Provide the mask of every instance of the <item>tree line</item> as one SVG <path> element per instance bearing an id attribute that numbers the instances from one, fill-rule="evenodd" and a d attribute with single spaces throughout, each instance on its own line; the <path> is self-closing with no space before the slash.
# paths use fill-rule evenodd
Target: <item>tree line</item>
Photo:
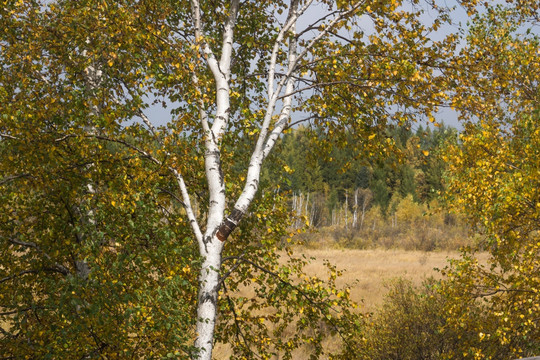
<path id="1" fill-rule="evenodd" d="M 361 247 L 403 247 L 407 249 L 456 249 L 470 242 L 470 235 L 461 215 L 444 208 L 446 162 L 443 158 L 449 147 L 459 143 L 458 132 L 455 128 L 439 125 L 435 127 L 418 125 L 415 131 L 405 127 L 390 127 L 386 129 L 386 138 L 391 140 L 392 151 L 389 156 L 367 157 L 350 146 L 332 146 L 328 153 L 318 147 L 316 138 L 331 142 L 324 133 L 317 133 L 301 127 L 292 130 L 284 136 L 279 146 L 284 160 L 276 165 L 264 176 L 273 179 L 281 179 L 278 189 L 288 196 L 291 213 L 296 219 L 293 227 L 299 229 L 306 226 L 317 229 L 316 233 L 299 237 L 311 240 L 309 246 L 317 246 L 318 242 L 329 238 L 346 246 Z M 359 143 L 363 141 L 349 132 L 347 143 Z"/>
<path id="2" fill-rule="evenodd" d="M 416 131 L 400 127 L 387 129 L 387 135 L 394 143 L 393 155 L 379 159 L 361 157 L 353 147 L 333 146 L 329 154 L 321 154 L 310 139 L 311 135 L 308 130 L 302 128 L 294 130 L 283 137 L 281 150 L 287 166 L 281 187 L 295 195 L 313 193 L 315 197 L 322 196 L 325 198 L 318 211 L 326 213 L 325 218 L 315 218 L 314 225 L 331 225 L 333 220 L 328 218 L 333 211 L 347 203 L 349 212 L 355 209 L 379 206 L 383 214 L 396 211 L 391 206 L 393 198 L 411 196 L 416 203 L 427 204 L 438 197 L 443 189 L 443 172 L 446 166 L 440 155 L 449 143 L 456 143 L 458 134 L 456 129 L 443 126 L 425 129 L 420 125 Z M 353 134 L 348 134 L 348 143 L 361 142 L 363 139 L 355 139 Z M 324 134 L 314 135 L 324 137 Z"/>

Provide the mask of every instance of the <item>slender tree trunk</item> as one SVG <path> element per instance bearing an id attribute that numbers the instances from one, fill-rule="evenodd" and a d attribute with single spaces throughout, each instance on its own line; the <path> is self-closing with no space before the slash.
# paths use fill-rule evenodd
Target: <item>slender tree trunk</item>
<path id="1" fill-rule="evenodd" d="M 360 227 L 362 230 L 365 217 L 365 213 L 367 205 L 367 197 L 365 194 L 364 197 L 362 205 L 362 209 L 361 222 Z"/>
<path id="2" fill-rule="evenodd" d="M 357 219 L 358 201 L 358 189 L 359 191 L 358 187 L 355 191 L 354 196 L 354 207 L 353 218 L 353 222 L 352 227 L 355 228 L 356 228 L 357 224 Z"/>
<path id="3" fill-rule="evenodd" d="M 93 63 L 84 69 L 85 88 L 86 96 L 89 98 L 95 97 L 94 93 L 102 83 L 103 72 L 98 64 Z M 91 207 L 91 203 L 87 203 L 88 208 L 86 210 L 76 209 L 79 213 L 81 222 L 89 227 L 94 228 L 96 224 L 94 211 Z M 76 258 L 74 261 L 74 266 L 78 277 L 85 280 L 88 278 L 91 270 L 87 260 Z M 92 121 L 100 116 L 100 107 L 93 101 L 89 101 L 90 105 L 89 112 Z M 85 125 L 85 130 L 87 134 L 94 135 L 98 134 L 98 130 L 94 124 L 91 121 Z M 87 232 L 83 232 L 77 237 L 82 242 L 87 242 L 92 235 L 92 232 L 87 230 Z M 86 185 L 86 191 L 90 194 L 94 195 L 96 192 L 93 181 L 91 179 Z M 85 166 L 88 171 L 95 165 L 91 163 Z M 90 44 L 90 39 L 86 38 L 86 43 Z M 84 50 L 82 55 L 87 56 L 86 50 Z"/>
<path id="4" fill-rule="evenodd" d="M 217 314 L 219 283 L 219 271 L 221 267 L 221 251 L 224 244 L 214 235 L 209 243 L 207 243 L 207 251 L 203 254 L 204 258 L 199 277 L 199 292 L 197 314 L 197 338 L 195 345 L 199 350 L 198 359 L 203 360 L 211 360 L 213 345 L 214 333 L 216 322 Z"/>
<path id="5" fill-rule="evenodd" d="M 316 214 L 317 209 L 316 206 L 315 201 L 312 201 L 311 211 L 310 216 L 310 224 L 311 226 L 315 226 L 314 222 Z"/>
<path id="6" fill-rule="evenodd" d="M 346 195 L 345 206 L 345 210 L 344 208 L 345 214 L 345 229 L 348 230 L 348 194 L 346 191 L 345 197 Z"/>
<path id="7" fill-rule="evenodd" d="M 305 216 L 308 220 L 309 222 L 309 207 L 308 209 L 309 201 L 309 197 L 310 195 L 308 191 L 306 198 L 305 204 L 305 208 L 304 212 Z M 309 224 L 311 224 L 310 222 Z"/>
<path id="8" fill-rule="evenodd" d="M 298 197 L 297 203 L 296 216 L 297 217 L 296 222 L 295 228 L 298 229 L 301 227 L 301 220 L 303 205 L 303 195 L 301 192 Z"/>

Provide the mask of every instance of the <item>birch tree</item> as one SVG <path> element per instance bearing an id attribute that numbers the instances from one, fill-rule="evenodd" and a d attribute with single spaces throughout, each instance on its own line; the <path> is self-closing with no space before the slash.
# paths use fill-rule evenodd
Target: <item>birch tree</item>
<path id="1" fill-rule="evenodd" d="M 99 205 L 107 197 L 108 212 L 119 206 L 126 214 L 135 209 L 141 194 L 152 202 L 144 211 L 156 210 L 154 216 L 138 216 L 138 225 L 146 229 L 175 229 L 158 234 L 168 239 L 185 239 L 184 230 L 187 223 L 198 251 L 196 261 L 184 242 L 172 268 L 153 267 L 158 274 L 181 272 L 189 279 L 190 265 L 198 267 L 195 330 L 182 335 L 195 338 L 194 348 L 182 347 L 182 351 L 197 359 L 211 359 L 222 293 L 233 272 L 243 268 L 242 282 L 255 270 L 264 280 L 272 279 L 284 294 L 300 297 L 298 312 L 325 317 L 334 325 L 330 303 L 344 307 L 349 293 L 321 289 L 318 280 L 306 279 L 304 288 L 298 288 L 286 279 L 291 270 L 280 272 L 275 259 L 276 244 L 267 239 L 286 233 L 286 226 L 268 218 L 273 214 L 268 202 L 280 200 L 260 193 L 261 172 L 283 132 L 301 121 L 319 127 L 331 138 L 346 145 L 341 130 L 350 129 L 359 140 L 356 145 L 368 155 L 389 152 L 392 144 L 383 131 L 387 124 L 405 124 L 418 118 L 432 119 L 438 105 L 447 101 L 443 89 L 450 86 L 439 71 L 456 46 L 454 35 L 437 42 L 428 37 L 448 19 L 446 9 L 430 8 L 437 15 L 429 25 L 419 20 L 423 10 L 415 1 L 409 3 L 393 0 L 337 2 L 308 0 L 242 2 L 238 0 L 210 2 L 190 1 L 90 1 L 20 2 L 6 4 L 2 9 L 2 103 L 1 146 L 25 167 L 3 161 L 3 185 L 37 174 L 57 175 L 45 167 L 58 162 L 43 151 L 27 154 L 29 144 L 45 145 L 52 154 L 59 147 L 65 150 L 70 161 L 118 164 L 124 176 L 113 176 L 113 167 L 91 167 L 77 175 L 83 178 L 101 177 L 107 192 L 99 195 Z M 290 358 L 293 346 L 303 340 L 314 343 L 315 355 L 321 354 L 322 333 L 313 338 L 296 337 L 294 342 L 276 342 L 274 350 L 263 342 L 252 347 L 267 357 L 281 350 Z M 69 277 L 69 259 L 47 251 L 39 241 L 23 242 L 52 264 L 53 271 Z M 22 228 L 15 220 L 22 212 L 9 211 L 4 219 L 3 240 L 22 243 L 12 236 Z M 170 119 L 151 119 L 147 114 L 152 102 L 172 106 Z M 99 84 L 88 87 L 88 66 L 96 66 L 101 71 Z M 241 332 L 233 300 L 227 299 L 236 331 Z M 126 240 L 137 224 L 117 227 Z M 268 241 L 255 245 L 249 239 L 257 234 Z M 244 333 L 242 351 L 252 351 Z M 20 204 L 17 195 L 7 200 L 8 206 Z M 178 295 L 189 299 L 187 282 Z M 6 246 L 6 254 L 15 259 L 14 248 Z M 92 251 L 100 252 L 107 242 L 101 241 Z M 38 188 L 46 194 L 46 176 Z M 11 281 L 15 276 L 9 272 L 1 282 Z M 97 341 L 96 354 L 107 348 Z M 44 223 L 38 230 L 45 233 L 49 227 Z M 329 266 L 332 282 L 337 271 Z M 260 265 L 266 260 L 275 270 Z M 276 296 L 275 303 L 289 298 Z M 298 327 L 305 330 L 307 324 L 299 322 Z M 145 277 L 156 276 L 150 269 Z M 257 289 L 265 294 L 264 283 Z M 167 204 L 160 196 L 169 195 Z M 76 156 L 67 151 L 76 148 Z M 35 220 L 30 213 L 24 219 Z M 182 319 L 187 329 L 190 321 Z"/>

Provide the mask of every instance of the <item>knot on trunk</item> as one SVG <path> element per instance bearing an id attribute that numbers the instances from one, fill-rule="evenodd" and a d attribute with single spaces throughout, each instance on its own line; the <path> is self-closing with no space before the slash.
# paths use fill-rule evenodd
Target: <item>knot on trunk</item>
<path id="1" fill-rule="evenodd" d="M 234 208 L 231 214 L 224 219 L 220 225 L 216 234 L 216 236 L 219 240 L 223 242 L 227 239 L 230 234 L 237 226 L 240 221 L 244 215 L 244 211 Z"/>

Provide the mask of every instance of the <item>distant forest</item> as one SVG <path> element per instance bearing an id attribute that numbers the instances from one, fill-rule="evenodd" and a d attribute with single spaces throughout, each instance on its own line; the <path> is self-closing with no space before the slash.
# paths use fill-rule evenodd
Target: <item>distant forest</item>
<path id="1" fill-rule="evenodd" d="M 283 137 L 280 152 L 281 164 L 265 174 L 266 179 L 281 179 L 279 189 L 290 192 L 290 207 L 297 218 L 295 228 L 307 226 L 323 231 L 317 240 L 329 237 L 347 246 L 362 247 L 380 246 L 430 250 L 439 248 L 454 249 L 466 243 L 467 231 L 459 222 L 457 215 L 446 212 L 441 206 L 441 201 L 444 197 L 445 147 L 458 141 L 458 131 L 454 128 L 442 125 L 435 127 L 424 127 L 420 125 L 417 129 L 398 127 L 388 129 L 383 136 L 392 140 L 388 142 L 393 149 L 385 155 L 365 155 L 357 149 L 366 147 L 357 145 L 353 134 L 345 134 L 346 141 L 338 141 L 336 146 L 317 146 L 332 141 L 327 134 L 317 134 L 313 130 L 302 127 L 292 130 Z M 350 144 L 345 147 L 338 144 Z"/>

